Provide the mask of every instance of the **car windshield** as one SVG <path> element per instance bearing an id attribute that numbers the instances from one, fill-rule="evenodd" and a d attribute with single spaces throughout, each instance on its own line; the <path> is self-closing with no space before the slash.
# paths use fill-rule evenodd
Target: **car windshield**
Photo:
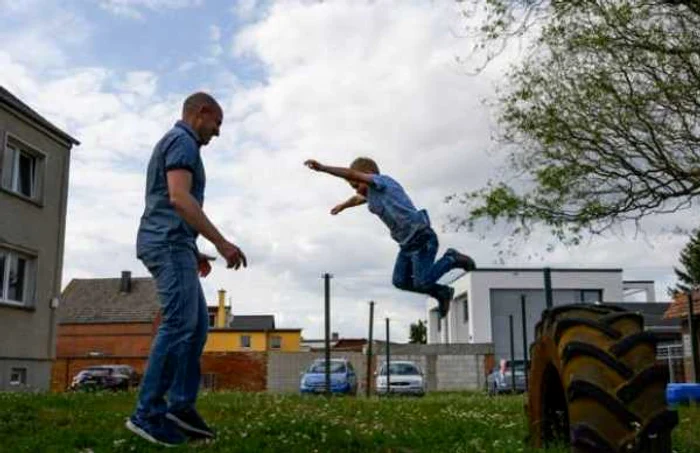
<path id="1" fill-rule="evenodd" d="M 335 362 L 331 361 L 330 366 L 330 373 L 346 373 L 346 367 L 343 362 Z M 325 373 L 325 362 L 314 362 L 310 367 L 307 372 L 310 373 Z"/>
<path id="2" fill-rule="evenodd" d="M 419 375 L 420 373 L 418 369 L 414 364 L 408 363 L 391 363 L 389 367 L 389 375 Z M 386 374 L 386 366 L 383 364 L 380 369 L 379 374 Z"/>
<path id="3" fill-rule="evenodd" d="M 84 370 L 85 374 L 89 374 L 95 376 L 105 376 L 110 375 L 112 370 L 108 368 L 91 368 L 85 371 Z"/>

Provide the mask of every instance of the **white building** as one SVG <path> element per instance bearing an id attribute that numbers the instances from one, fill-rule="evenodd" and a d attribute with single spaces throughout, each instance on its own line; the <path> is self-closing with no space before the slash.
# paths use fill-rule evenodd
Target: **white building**
<path id="1" fill-rule="evenodd" d="M 513 314 L 515 352 L 516 358 L 522 358 L 522 331 L 521 298 L 525 296 L 527 343 L 533 342 L 534 328 L 546 306 L 544 288 L 544 268 L 483 268 L 465 274 L 451 284 L 455 289 L 455 295 L 446 318 L 439 320 L 436 300 L 428 299 L 428 343 L 494 343 L 496 357 L 508 357 L 510 352 L 509 316 Z M 577 269 L 551 268 L 551 280 L 554 306 L 582 302 L 649 302 L 654 300 L 654 281 L 622 281 L 622 269 Z"/>

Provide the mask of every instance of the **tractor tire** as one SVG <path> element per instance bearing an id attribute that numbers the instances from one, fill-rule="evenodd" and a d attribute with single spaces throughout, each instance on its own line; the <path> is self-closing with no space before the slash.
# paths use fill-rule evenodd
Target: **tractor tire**
<path id="1" fill-rule="evenodd" d="M 538 448 L 556 445 L 570 445 L 573 453 L 671 453 L 671 432 L 678 422 L 677 412 L 667 410 L 665 391 L 668 380 L 668 368 L 656 364 L 656 337 L 645 330 L 642 315 L 608 305 L 575 304 L 546 309 L 536 327 L 535 341 L 530 348 L 531 365 L 527 406 L 531 444 Z"/>

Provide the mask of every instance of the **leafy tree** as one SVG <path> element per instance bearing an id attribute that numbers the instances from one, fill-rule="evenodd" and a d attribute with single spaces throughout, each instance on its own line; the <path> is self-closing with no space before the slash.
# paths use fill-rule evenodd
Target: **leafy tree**
<path id="1" fill-rule="evenodd" d="M 674 288 L 669 288 L 669 293 L 671 296 L 681 292 L 685 293 L 689 291 L 700 284 L 700 231 L 699 229 L 686 245 L 680 254 L 679 261 L 682 267 L 674 267 L 674 271 L 677 277 L 678 282 Z"/>
<path id="2" fill-rule="evenodd" d="M 427 328 L 426 323 L 422 320 L 418 320 L 418 322 L 410 324 L 409 343 L 414 344 L 427 344 Z"/>
<path id="3" fill-rule="evenodd" d="M 595 235 L 631 222 L 637 229 L 645 216 L 673 212 L 690 207 L 700 190 L 700 2 L 693 0 L 462 0 L 466 13 L 482 12 L 487 19 L 480 23 L 478 47 L 486 50 L 487 64 L 515 37 L 526 37 L 530 45 L 522 61 L 510 70 L 507 85 L 497 101 L 500 113 L 500 140 L 509 156 L 505 177 L 491 181 L 482 189 L 447 198 L 465 205 L 466 213 L 451 220 L 458 227 L 473 228 L 478 221 L 504 222 L 511 236 L 529 235 L 535 225 L 543 226 L 564 244 L 578 244 L 585 235 Z"/>

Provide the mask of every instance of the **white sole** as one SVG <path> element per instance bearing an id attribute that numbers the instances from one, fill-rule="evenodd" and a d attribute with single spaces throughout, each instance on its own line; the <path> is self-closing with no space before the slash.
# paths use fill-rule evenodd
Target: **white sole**
<path id="1" fill-rule="evenodd" d="M 175 416 L 168 412 L 165 417 L 177 424 L 183 430 L 213 439 L 215 437 L 212 433 L 198 429 L 186 423 L 179 419 Z"/>
<path id="2" fill-rule="evenodd" d="M 167 447 L 174 447 L 178 445 L 173 444 L 169 444 L 158 440 L 153 437 L 145 431 L 134 424 L 131 420 L 127 420 L 126 424 L 126 428 L 143 439 L 155 444 Z"/>

